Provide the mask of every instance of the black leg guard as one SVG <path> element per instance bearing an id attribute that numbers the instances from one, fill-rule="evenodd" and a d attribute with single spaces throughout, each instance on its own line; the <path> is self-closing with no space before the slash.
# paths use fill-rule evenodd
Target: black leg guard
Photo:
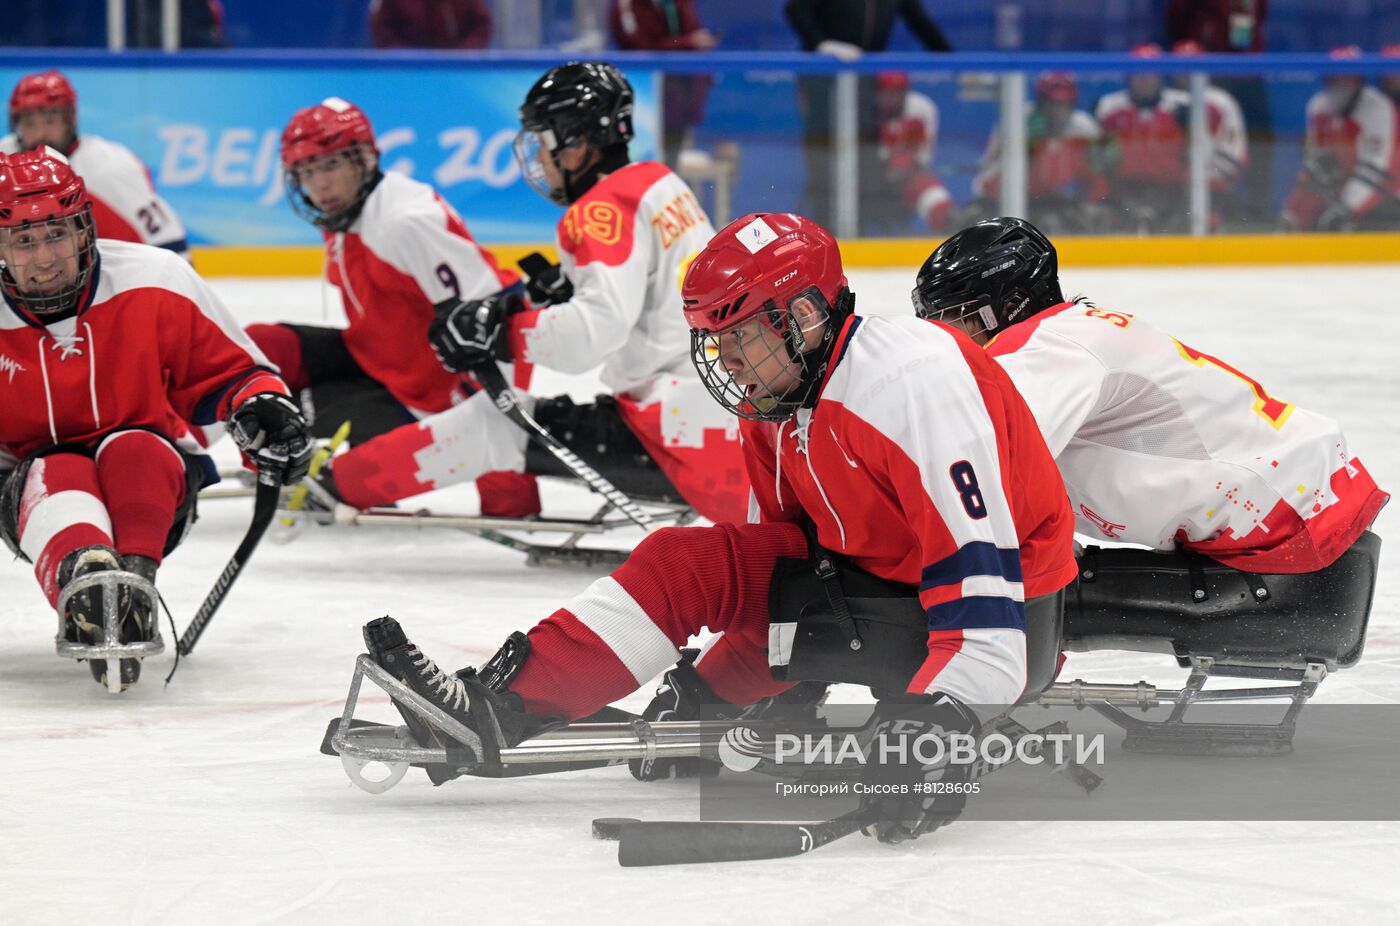
<path id="1" fill-rule="evenodd" d="M 837 565 L 829 554 L 812 560 L 779 559 L 770 588 L 770 656 L 774 678 L 790 681 L 809 680 L 870 686 L 878 699 L 900 696 L 927 656 L 927 615 L 917 597 L 917 587 L 886 581 L 848 564 Z M 1026 601 L 1027 687 L 1020 702 L 1033 701 L 1053 681 L 1057 670 L 1064 603 L 1064 591 Z"/>
<path id="2" fill-rule="evenodd" d="M 28 561 L 19 547 L 19 508 L 25 482 L 32 464 L 32 457 L 22 461 L 6 475 L 0 485 L 0 539 L 15 556 Z"/>
<path id="3" fill-rule="evenodd" d="M 1065 621 L 1065 642 L 1069 650 L 1122 649 L 1172 653 L 1185 668 L 1193 657 L 1210 657 L 1219 665 L 1267 668 L 1304 668 L 1310 663 L 1323 663 L 1329 671 L 1354 665 L 1361 657 L 1377 573 L 1380 537 L 1368 531 L 1332 565 L 1315 573 L 1257 575 L 1232 569 L 1197 553 L 1087 548 L 1081 558 L 1078 582 L 1071 586 Z"/>
<path id="4" fill-rule="evenodd" d="M 684 499 L 619 414 L 613 396 L 599 395 L 593 404 L 579 405 L 566 396 L 538 399 L 532 415 L 541 425 L 623 492 L 638 500 L 683 504 Z M 526 471 L 534 474 L 572 478 L 574 474 L 547 450 L 531 442 L 526 449 Z"/>

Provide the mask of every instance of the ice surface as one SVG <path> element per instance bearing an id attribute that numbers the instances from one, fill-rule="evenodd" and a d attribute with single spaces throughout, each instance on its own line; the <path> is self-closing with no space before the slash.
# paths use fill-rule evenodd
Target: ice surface
<path id="1" fill-rule="evenodd" d="M 619 769 L 514 781 L 461 780 L 435 789 L 415 770 L 391 793 L 373 797 L 352 787 L 336 761 L 315 753 L 326 722 L 343 704 L 364 621 L 393 613 L 428 654 L 449 669 L 485 658 L 512 629 L 526 629 L 598 573 L 526 568 L 519 555 L 458 531 L 314 530 L 281 547 L 265 543 L 169 689 L 160 685 L 171 658 L 150 661 L 140 685 L 118 698 L 104 693 L 81 666 L 53 656 L 54 620 L 24 564 L 0 562 L 0 741 L 5 759 L 0 810 L 0 923 L 493 922 L 712 923 L 718 920 L 865 923 L 1120 921 L 1130 916 L 1139 923 L 1392 920 L 1400 894 L 1400 823 L 964 823 L 896 851 L 855 836 L 802 859 L 670 870 L 620 870 L 614 845 L 589 839 L 594 816 L 694 819 L 694 789 L 671 783 L 640 785 Z M 1186 342 L 1237 363 L 1283 398 L 1342 420 L 1352 446 L 1385 489 L 1400 487 L 1400 268 L 1393 267 L 1064 271 L 1066 289 L 1162 324 Z M 1400 693 L 1400 554 L 1387 549 L 1363 663 L 1324 682 L 1319 701 L 1396 702 Z M 196 531 L 161 571 L 160 586 L 182 629 L 245 531 L 249 501 L 207 501 Z M 243 321 L 334 319 L 315 281 L 214 281 Z M 1175 687 L 1183 675 L 1167 658 L 1113 653 L 1072 656 L 1065 674 L 1103 681 L 1150 681 Z M 906 312 L 912 271 L 851 274 L 863 311 Z M 569 487 L 550 487 L 546 504 L 560 513 L 584 513 L 590 499 Z M 438 509 L 475 510 L 470 488 L 436 493 Z M 591 394 L 591 380 L 544 376 L 540 389 Z M 1400 522 L 1400 506 L 1390 506 L 1375 529 L 1388 536 Z"/>

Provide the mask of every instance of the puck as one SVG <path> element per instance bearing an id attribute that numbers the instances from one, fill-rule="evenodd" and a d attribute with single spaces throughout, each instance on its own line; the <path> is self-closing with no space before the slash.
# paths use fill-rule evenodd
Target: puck
<path id="1" fill-rule="evenodd" d="M 613 817 L 605 817 L 592 820 L 592 834 L 595 839 L 615 841 L 619 839 L 622 826 L 626 824 L 641 822 L 635 818 Z"/>

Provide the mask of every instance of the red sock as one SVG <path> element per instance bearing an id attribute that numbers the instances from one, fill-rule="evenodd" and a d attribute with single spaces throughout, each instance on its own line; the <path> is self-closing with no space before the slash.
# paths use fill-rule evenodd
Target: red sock
<path id="1" fill-rule="evenodd" d="M 117 551 L 124 555 L 139 555 L 160 561 L 178 507 L 183 500 L 186 489 L 185 461 L 171 444 L 161 437 L 147 431 L 119 431 L 102 440 L 96 455 L 97 473 L 111 519 Z"/>
<path id="2" fill-rule="evenodd" d="M 476 480 L 480 501 L 481 514 L 486 516 L 518 518 L 539 515 L 542 509 L 536 476 L 532 474 L 501 471 L 486 474 Z"/>
<path id="3" fill-rule="evenodd" d="M 97 544 L 112 545 L 110 521 L 103 501 L 94 460 L 80 454 L 57 453 L 35 460 L 31 466 L 20 498 L 18 524 L 20 548 L 35 564 L 35 574 L 49 603 L 56 607 L 59 590 L 56 575 L 63 558 L 78 548 Z"/>
<path id="4" fill-rule="evenodd" d="M 291 327 L 280 324 L 254 324 L 246 327 L 245 331 L 267 357 L 280 370 L 282 379 L 293 392 L 303 389 L 310 385 L 309 378 L 304 365 L 301 340 Z"/>
<path id="5" fill-rule="evenodd" d="M 581 718 L 632 692 L 677 661 L 678 648 L 703 629 L 724 633 L 724 654 L 702 676 L 718 695 L 734 703 L 746 703 L 791 687 L 767 676 L 768 588 L 776 558 L 806 556 L 807 543 L 800 529 L 794 524 L 725 525 L 666 529 L 650 534 L 612 575 L 594 582 L 584 593 L 529 631 L 533 650 L 510 687 L 536 715 L 569 719 Z M 712 654 L 700 663 L 703 670 Z"/>

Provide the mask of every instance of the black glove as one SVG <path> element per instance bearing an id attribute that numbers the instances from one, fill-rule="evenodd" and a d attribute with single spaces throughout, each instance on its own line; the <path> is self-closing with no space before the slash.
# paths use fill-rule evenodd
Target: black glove
<path id="1" fill-rule="evenodd" d="M 227 423 L 227 429 L 236 445 L 254 464 L 260 472 L 277 472 L 283 486 L 299 482 L 306 474 L 314 449 L 305 420 L 298 405 L 288 396 L 273 392 L 263 392 L 246 399 L 232 413 Z"/>
<path id="2" fill-rule="evenodd" d="M 737 717 L 744 711 L 742 707 L 728 705 L 715 695 L 693 667 L 694 651 L 684 651 L 681 662 L 664 674 L 662 684 L 643 714 L 645 721 L 729 720 Z M 629 760 L 629 771 L 638 781 L 651 781 L 672 778 L 707 777 L 717 775 L 721 767 L 718 761 L 696 757 L 681 757 L 650 760 Z"/>
<path id="3" fill-rule="evenodd" d="M 951 822 L 961 813 L 969 793 L 975 793 L 978 783 L 972 780 L 973 763 L 950 761 L 948 737 L 962 735 L 978 736 L 981 727 L 976 717 L 965 705 L 946 695 L 939 694 L 902 701 L 882 701 L 876 706 L 874 736 L 864 778 L 871 791 L 862 796 L 862 807 L 875 810 L 875 822 L 864 830 L 886 844 L 899 844 Z M 930 738 L 943 738 L 945 748 L 939 751 Z"/>
<path id="4" fill-rule="evenodd" d="M 567 301 L 573 297 L 573 287 L 571 282 L 564 274 L 560 265 L 549 262 L 544 256 L 537 252 L 526 256 L 519 261 L 518 265 L 526 278 L 526 292 L 531 304 L 537 307 L 553 306 Z"/>
<path id="5" fill-rule="evenodd" d="M 468 372 L 496 362 L 512 360 L 505 328 L 506 318 L 523 308 L 523 301 L 517 292 L 492 295 L 485 299 L 440 304 L 428 331 L 429 343 L 441 363 L 448 371 L 458 373 Z"/>

